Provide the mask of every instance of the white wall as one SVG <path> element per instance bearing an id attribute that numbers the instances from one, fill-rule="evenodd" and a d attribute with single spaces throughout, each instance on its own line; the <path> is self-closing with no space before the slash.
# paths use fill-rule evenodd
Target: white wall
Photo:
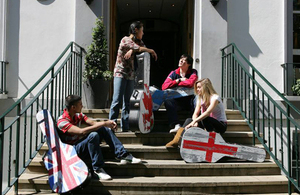
<path id="1" fill-rule="evenodd" d="M 59 56 L 69 42 L 74 41 L 86 48 L 92 42 L 92 29 L 95 25 L 95 21 L 97 17 L 104 16 L 105 22 L 107 26 L 107 33 L 109 30 L 109 6 L 110 2 L 105 0 L 95 0 L 88 6 L 84 0 L 65 0 L 61 1 L 49 0 L 9 0 L 8 3 L 7 45 L 6 49 L 7 53 L 7 60 L 9 64 L 7 67 L 7 88 L 9 98 L 19 98 L 34 84 Z"/>
<path id="2" fill-rule="evenodd" d="M 87 50 L 88 46 L 91 44 L 92 40 L 92 32 L 93 27 L 95 27 L 96 18 L 99 17 L 97 18 L 103 17 L 104 24 L 105 26 L 107 38 L 107 43 L 109 47 L 109 35 L 110 7 L 110 1 L 104 0 L 95 0 L 89 5 L 86 4 L 85 1 L 81 0 L 77 0 L 76 4 L 75 25 L 75 42 L 82 46 L 83 47 Z M 84 89 L 83 88 L 82 101 L 84 106 L 86 106 L 87 102 L 86 101 L 86 97 Z"/>
<path id="3" fill-rule="evenodd" d="M 285 62 L 285 54 L 284 35 L 285 31 L 284 20 L 284 1 L 280 0 L 265 0 L 261 1 L 257 0 L 228 0 L 228 43 L 234 42 L 249 61 L 282 93 L 283 86 L 282 67 L 279 66 Z M 276 99 L 277 97 L 274 93 L 269 90 L 267 91 Z M 263 87 L 267 87 L 264 84 Z"/>
<path id="4" fill-rule="evenodd" d="M 221 48 L 227 45 L 227 0 L 221 0 L 215 7 L 208 0 L 202 1 L 204 0 L 199 1 L 195 0 L 194 37 L 194 52 L 193 56 L 195 61 L 194 66 L 198 71 L 199 78 L 210 78 L 216 90 L 220 95 L 221 89 L 221 53 L 220 48 Z M 196 60 L 199 59 L 199 62 Z"/>
<path id="5" fill-rule="evenodd" d="M 9 62 L 7 79 L 8 77 L 7 88 L 9 97 L 21 97 L 51 65 L 60 54 L 70 41 L 74 40 L 74 1 L 70 0 L 59 1 L 49 0 L 31 1 L 33 0 L 24 0 L 20 1 L 16 0 L 8 1 L 8 22 L 7 59 Z"/>
<path id="6" fill-rule="evenodd" d="M 85 1 L 81 0 L 77 0 L 76 2 L 75 15 L 75 42 L 87 49 L 88 45 L 89 46 L 92 41 L 92 29 L 95 25 L 96 19 L 98 17 L 103 17 L 105 27 L 106 27 L 107 40 L 109 40 L 109 33 L 110 1 L 104 0 L 95 0 L 89 5 L 87 5 Z"/>

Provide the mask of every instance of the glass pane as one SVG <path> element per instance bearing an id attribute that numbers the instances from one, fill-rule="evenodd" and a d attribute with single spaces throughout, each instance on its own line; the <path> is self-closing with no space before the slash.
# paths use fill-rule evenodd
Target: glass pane
<path id="1" fill-rule="evenodd" d="M 293 14 L 293 48 L 296 49 L 300 49 L 300 14 Z"/>
<path id="2" fill-rule="evenodd" d="M 293 9 L 296 10 L 300 10 L 300 0 L 293 0 Z"/>

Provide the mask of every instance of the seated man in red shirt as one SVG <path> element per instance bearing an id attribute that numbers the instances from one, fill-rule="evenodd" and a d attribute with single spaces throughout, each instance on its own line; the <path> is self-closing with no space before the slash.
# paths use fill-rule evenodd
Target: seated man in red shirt
<path id="1" fill-rule="evenodd" d="M 66 109 L 64 110 L 63 115 L 59 117 L 57 124 L 58 129 L 63 132 L 59 132 L 62 141 L 66 143 L 74 146 L 79 157 L 83 159 L 91 159 L 94 172 L 98 175 L 99 179 L 104 180 L 110 180 L 111 176 L 106 173 L 103 168 L 104 162 L 101 150 L 100 144 L 103 139 L 115 153 L 116 158 L 121 160 L 121 164 L 131 163 L 134 164 L 141 163 L 141 159 L 137 159 L 127 152 L 122 143 L 118 139 L 113 132 L 117 129 L 117 124 L 113 121 L 109 120 L 104 122 L 97 122 L 90 119 L 81 112 L 83 106 L 82 105 L 81 97 L 74 95 L 68 95 L 65 100 Z M 84 123 L 89 126 L 82 128 L 79 126 Z"/>
<path id="2" fill-rule="evenodd" d="M 195 85 L 193 84 L 198 80 L 197 71 L 198 70 L 192 69 L 193 59 L 192 57 L 186 54 L 183 54 L 180 58 L 178 66 L 180 68 L 178 68 L 170 73 L 162 85 L 162 90 L 164 90 L 176 87 L 184 87 L 191 88 Z M 172 128 L 169 133 L 176 133 L 181 126 L 179 122 L 178 116 L 177 113 L 178 110 L 188 110 L 192 112 L 194 105 L 193 107 L 194 94 L 189 96 L 173 99 L 165 100 L 164 103 L 167 110 L 168 117 L 169 123 L 170 128 Z"/>

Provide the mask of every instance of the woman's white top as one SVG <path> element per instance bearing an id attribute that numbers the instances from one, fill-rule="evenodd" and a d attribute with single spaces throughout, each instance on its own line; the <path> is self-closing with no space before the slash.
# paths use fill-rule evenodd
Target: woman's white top
<path id="1" fill-rule="evenodd" d="M 212 117 L 219 121 L 226 122 L 227 122 L 227 119 L 224 107 L 221 99 L 219 95 L 215 94 L 211 96 L 210 102 L 213 102 L 211 101 L 216 99 L 219 102 L 212 112 L 210 113 L 210 117 Z M 202 113 L 206 111 L 207 108 L 206 107 L 204 103 L 204 101 L 203 103 L 201 99 L 201 103 Z"/>

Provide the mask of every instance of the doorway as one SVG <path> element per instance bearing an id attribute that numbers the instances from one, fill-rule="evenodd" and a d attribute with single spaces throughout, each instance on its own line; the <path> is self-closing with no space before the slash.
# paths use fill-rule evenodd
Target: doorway
<path id="1" fill-rule="evenodd" d="M 182 54 L 185 53 L 192 55 L 193 51 L 193 35 L 194 1 L 192 0 L 129 0 L 111 0 L 110 36 L 110 67 L 113 71 L 117 51 L 120 40 L 125 36 L 128 36 L 128 29 L 131 22 L 139 20 L 144 24 L 144 32 L 143 41 L 148 48 L 154 49 L 158 56 L 158 61 L 151 59 L 150 76 L 150 84 L 160 88 L 165 79 L 171 71 L 177 68 L 179 59 Z"/>

